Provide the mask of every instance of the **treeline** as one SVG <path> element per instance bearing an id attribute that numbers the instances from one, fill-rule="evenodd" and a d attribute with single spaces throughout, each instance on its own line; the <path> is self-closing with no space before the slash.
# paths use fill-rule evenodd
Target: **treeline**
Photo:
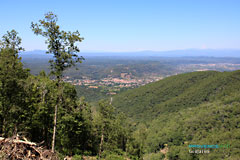
<path id="1" fill-rule="evenodd" d="M 54 54 L 54 59 L 50 61 L 52 71 L 49 76 L 43 71 L 36 76 L 30 74 L 30 70 L 24 68 L 18 53 L 23 50 L 21 43 L 21 39 L 15 30 L 8 32 L 2 37 L 0 51 L 0 134 L 4 137 L 10 137 L 18 134 L 23 135 L 33 142 L 41 143 L 47 148 L 58 152 L 60 157 L 63 155 L 77 156 L 79 158 L 83 155 L 91 155 L 101 157 L 108 159 L 124 159 L 124 157 L 130 157 L 133 159 L 141 158 L 141 151 L 140 142 L 133 136 L 131 126 L 126 117 L 121 113 L 116 113 L 115 108 L 105 101 L 100 101 L 97 112 L 93 113 L 90 105 L 82 98 L 78 100 L 76 90 L 74 86 L 68 83 L 62 82 L 62 72 L 67 68 L 74 66 L 74 63 L 81 60 L 76 56 L 75 62 L 73 58 L 78 50 L 74 44 L 79 38 L 78 32 L 71 33 L 58 30 L 59 26 L 56 23 L 56 15 L 49 13 L 45 15 L 45 20 L 39 21 L 42 25 L 36 24 L 32 24 L 32 28 L 34 33 L 46 36 L 47 34 L 49 52 Z M 47 28 L 40 28 L 43 24 Z M 64 41 L 61 44 L 59 40 Z"/>

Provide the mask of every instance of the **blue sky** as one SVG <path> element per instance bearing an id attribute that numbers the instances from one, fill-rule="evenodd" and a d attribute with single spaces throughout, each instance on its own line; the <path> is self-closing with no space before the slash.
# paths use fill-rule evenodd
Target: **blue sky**
<path id="1" fill-rule="evenodd" d="M 138 51 L 147 50 L 160 51 L 192 48 L 203 49 L 207 48 L 214 49 L 225 49 L 229 48 L 236 49 L 240 49 L 240 0 L 40 0 L 1 0 L 0 5 L 0 37 L 8 30 L 14 29 L 18 31 L 23 41 L 23 47 L 27 50 L 46 49 L 46 45 L 43 38 L 34 35 L 30 28 L 31 21 L 36 22 L 43 17 L 45 12 L 52 11 L 59 16 L 59 24 L 63 30 L 70 31 L 78 30 L 85 39 L 82 43 L 79 44 L 82 52 L 93 51 L 109 51 L 107 52 Z"/>

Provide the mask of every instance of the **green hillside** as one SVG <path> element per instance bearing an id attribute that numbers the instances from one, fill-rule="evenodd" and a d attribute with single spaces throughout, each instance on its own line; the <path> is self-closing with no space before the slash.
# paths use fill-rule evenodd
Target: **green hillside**
<path id="1" fill-rule="evenodd" d="M 135 120 L 139 121 L 144 120 L 144 121 L 153 119 L 159 115 L 166 112 L 172 112 L 191 107 L 195 107 L 204 102 L 210 102 L 220 98 L 232 92 L 236 92 L 240 90 L 239 79 L 240 81 L 240 71 L 230 72 L 224 72 L 208 71 L 206 72 L 195 72 L 177 75 L 166 78 L 157 82 L 152 83 L 136 89 L 130 90 L 115 96 L 113 102 L 114 106 L 127 114 Z"/>
<path id="2" fill-rule="evenodd" d="M 169 148 L 168 155 L 169 159 L 195 159 L 216 159 L 239 159 L 240 153 L 240 112 L 239 107 L 240 103 L 240 97 L 236 101 L 235 96 L 233 104 L 231 98 L 226 98 L 223 102 L 217 101 L 213 103 L 206 103 L 194 108 L 190 108 L 186 109 L 170 114 L 164 114 L 159 117 L 153 121 L 147 131 L 147 136 L 145 144 L 146 153 L 154 153 L 164 148 L 164 144 L 168 144 Z M 230 147 L 226 148 L 210 149 L 210 154 L 198 154 L 200 155 L 189 154 L 189 144 L 198 145 L 226 145 L 227 143 Z"/>
<path id="3" fill-rule="evenodd" d="M 120 110 L 124 112 L 135 121 L 138 122 L 136 133 L 144 130 L 145 137 L 143 141 L 143 151 L 145 155 L 145 159 L 162 159 L 165 157 L 172 159 L 240 159 L 240 83 L 240 71 L 228 72 L 220 72 L 208 71 L 206 72 L 196 72 L 183 74 L 170 77 L 148 85 L 124 92 L 114 97 L 113 104 Z M 224 145 L 228 144 L 231 147 L 225 148 L 209 149 L 189 148 L 189 145 Z M 209 150 L 209 154 L 197 154 L 189 153 L 189 150 Z M 166 155 L 159 151 L 168 149 Z"/>

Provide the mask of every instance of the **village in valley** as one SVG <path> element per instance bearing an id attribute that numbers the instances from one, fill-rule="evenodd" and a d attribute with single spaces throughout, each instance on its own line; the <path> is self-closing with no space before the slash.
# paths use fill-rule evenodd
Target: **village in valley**
<path id="1" fill-rule="evenodd" d="M 107 94 L 113 95 L 119 92 L 119 91 L 131 88 L 135 88 L 139 86 L 142 86 L 149 83 L 157 81 L 164 78 L 163 76 L 155 75 L 148 76 L 144 77 L 135 77 L 128 73 L 121 73 L 119 77 L 114 77 L 110 75 L 108 75 L 108 77 L 101 79 L 97 80 L 95 79 L 91 79 L 85 76 L 82 77 L 82 79 L 73 79 L 69 76 L 65 76 L 64 79 L 65 82 L 68 82 L 74 85 L 82 86 L 86 86 L 84 87 L 91 89 L 105 88 L 103 89 L 107 91 Z"/>

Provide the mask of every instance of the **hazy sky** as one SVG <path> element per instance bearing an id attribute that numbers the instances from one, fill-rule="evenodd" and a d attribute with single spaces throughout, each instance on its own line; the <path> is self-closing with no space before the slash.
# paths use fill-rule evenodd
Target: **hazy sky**
<path id="1" fill-rule="evenodd" d="M 152 50 L 157 51 L 194 48 L 204 49 L 207 48 L 218 49 L 225 48 L 240 48 L 240 0 L 0 0 L 0 37 L 8 30 L 14 29 L 18 31 L 23 40 L 23 46 L 26 50 L 47 49 L 43 38 L 34 35 L 30 28 L 31 21 L 36 22 L 44 17 L 44 13 L 51 11 L 58 15 L 60 25 L 61 29 L 73 31 L 78 30 L 85 39 L 79 46 L 82 52 L 91 51 L 131 51 Z"/>

